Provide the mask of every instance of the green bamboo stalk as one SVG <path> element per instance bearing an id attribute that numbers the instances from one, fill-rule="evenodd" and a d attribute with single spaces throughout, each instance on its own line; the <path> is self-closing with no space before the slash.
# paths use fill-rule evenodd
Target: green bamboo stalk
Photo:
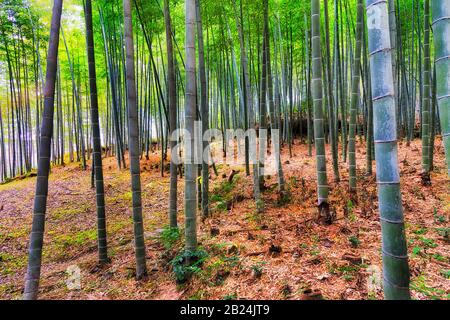
<path id="1" fill-rule="evenodd" d="M 431 97 L 430 126 L 431 131 L 430 134 L 430 147 L 429 149 L 430 153 L 429 157 L 430 161 L 430 171 L 434 170 L 434 151 L 435 145 L 436 131 L 436 114 L 437 108 L 436 93 L 436 69 L 434 63 L 433 65 L 433 72 L 431 88 Z"/>
<path id="2" fill-rule="evenodd" d="M 54 0 L 50 33 L 50 37 L 47 56 L 47 65 L 46 78 L 44 92 L 44 107 L 40 137 L 40 152 L 38 162 L 38 174 L 37 178 L 32 227 L 29 246 L 29 257 L 27 271 L 25 281 L 24 300 L 33 300 L 37 299 L 41 269 L 43 240 L 44 236 L 46 207 L 48 191 L 48 181 L 50 166 L 51 143 L 53 131 L 53 126 L 55 91 L 57 68 L 59 37 L 62 7 L 62 0 Z"/>
<path id="3" fill-rule="evenodd" d="M 205 133 L 209 128 L 209 108 L 207 96 L 207 86 L 205 62 L 204 51 L 204 44 L 200 0 L 196 0 L 197 30 L 199 58 L 199 72 L 201 96 L 200 96 L 202 128 L 202 137 Z M 201 202 L 202 216 L 205 218 L 209 216 L 209 163 L 203 159 L 201 169 L 202 174 L 201 189 Z M 209 148 L 209 144 L 207 141 L 203 141 L 203 150 L 207 150 Z"/>
<path id="4" fill-rule="evenodd" d="M 450 177 L 450 47 L 448 37 L 450 30 L 450 4 L 448 1 L 432 0 L 433 27 L 435 54 L 436 76 L 436 94 L 438 105 L 444 147 L 446 156 L 446 160 L 448 172 L 448 176 Z"/>
<path id="5" fill-rule="evenodd" d="M 172 25 L 170 13 L 169 2 L 168 0 L 164 0 L 164 15 L 165 21 L 166 41 L 168 65 L 168 96 L 167 98 L 168 104 L 170 135 L 171 137 L 177 126 L 177 95 L 176 76 L 175 72 L 173 48 L 172 35 Z M 177 141 L 173 141 L 173 136 L 170 143 L 171 153 L 170 173 L 169 218 L 170 228 L 176 228 L 177 226 L 177 165 L 173 160 L 175 157 L 176 147 Z"/>
<path id="6" fill-rule="evenodd" d="M 375 152 L 377 167 L 378 192 L 382 231 L 382 245 L 384 288 L 385 299 L 392 300 L 403 300 L 410 299 L 409 282 L 409 272 L 406 239 L 400 188 L 400 178 L 398 164 L 398 155 L 394 89 L 392 69 L 392 59 L 390 42 L 387 5 L 386 1 L 372 0 L 367 0 L 367 10 L 368 40 L 371 68 L 372 90 L 374 105 L 374 130 Z"/>
<path id="7" fill-rule="evenodd" d="M 194 123 L 197 119 L 196 104 L 197 91 L 196 86 L 196 62 L 195 37 L 196 11 L 195 0 L 185 0 L 185 6 L 186 42 L 185 46 L 186 62 L 186 86 L 185 109 L 185 123 L 186 133 L 190 133 L 185 138 L 185 200 L 184 204 L 185 208 L 185 238 L 186 236 L 185 249 L 187 254 L 197 251 L 197 195 L 196 181 L 197 175 L 197 166 L 194 162 Z"/>
<path id="8" fill-rule="evenodd" d="M 281 115 L 279 109 L 279 104 L 274 102 L 273 83 L 272 69 L 271 62 L 271 56 L 270 35 L 267 27 L 265 30 L 266 47 L 267 61 L 267 75 L 268 79 L 267 83 L 268 87 L 268 95 L 269 103 L 270 119 L 271 137 L 275 137 L 275 130 L 279 130 L 278 120 L 277 117 Z M 278 187 L 281 197 L 285 192 L 285 181 L 282 167 L 280 150 L 281 148 L 281 140 L 279 143 L 274 145 L 275 155 L 275 159 L 277 170 L 277 175 Z M 268 11 L 266 11 L 265 18 L 265 24 L 269 25 L 268 16 Z M 277 59 L 276 46 L 274 46 L 275 50 L 275 59 Z M 277 86 L 277 78 L 276 81 L 276 88 Z M 275 64 L 275 70 L 277 67 Z M 271 142 L 275 144 L 275 141 Z"/>
<path id="9" fill-rule="evenodd" d="M 340 182 L 339 166 L 338 161 L 339 156 L 338 153 L 338 142 L 337 135 L 336 124 L 334 120 L 335 104 L 333 94 L 332 74 L 331 59 L 330 36 L 329 25 L 328 4 L 328 0 L 324 0 L 325 17 L 326 49 L 326 63 L 328 98 L 328 104 L 330 135 L 332 154 L 332 158 L 334 177 L 335 182 L 338 183 Z"/>
<path id="10" fill-rule="evenodd" d="M 259 138 L 259 181 L 260 189 L 264 191 L 265 185 L 265 181 L 264 172 L 265 164 L 266 142 L 262 137 L 261 130 L 266 130 L 267 126 L 266 120 L 267 112 L 267 54 L 266 33 L 268 33 L 268 19 L 265 18 L 268 17 L 268 0 L 263 0 L 263 10 L 264 24 L 263 28 L 262 51 L 262 63 L 260 91 L 260 99 L 259 104 L 260 108 L 259 117 Z"/>
<path id="11" fill-rule="evenodd" d="M 357 5 L 357 13 L 356 36 L 356 46 L 354 60 L 352 83 L 352 90 L 350 110 L 349 139 L 348 151 L 349 161 L 349 189 L 351 193 L 356 194 L 357 188 L 356 165 L 356 149 L 355 140 L 357 120 L 357 108 L 359 101 L 360 72 L 360 66 L 362 42 L 362 38 L 363 34 L 362 29 L 362 25 L 364 10 L 362 0 L 358 0 Z"/>
<path id="12" fill-rule="evenodd" d="M 139 133 L 138 116 L 136 100 L 135 66 L 134 61 L 134 51 L 132 21 L 132 16 L 130 0 L 123 0 L 124 27 L 124 31 L 126 55 L 126 78 L 128 109 L 129 152 L 131 180 L 134 229 L 136 265 L 136 279 L 140 280 L 147 275 L 146 260 L 146 255 L 142 211 L 141 187 L 140 170 L 140 162 Z"/>
<path id="13" fill-rule="evenodd" d="M 423 73 L 423 97 L 422 120 L 422 185 L 431 185 L 431 180 L 430 173 L 431 169 L 430 154 L 430 117 L 431 95 L 431 73 L 430 50 L 430 35 L 429 0 L 425 0 L 424 21 L 424 50 Z"/>
<path id="14" fill-rule="evenodd" d="M 398 58 L 397 51 L 397 33 L 396 12 L 396 8 L 394 0 L 388 0 L 389 12 L 389 18 L 390 34 L 392 54 L 392 62 L 394 81 L 394 85 L 396 105 L 396 114 L 399 114 L 398 101 L 398 69 L 397 62 Z M 399 126 L 399 116 L 397 122 L 397 126 L 399 130 Z"/>
<path id="15" fill-rule="evenodd" d="M 312 16 L 311 20 L 312 32 L 312 92 L 314 112 L 314 136 L 316 152 L 318 195 L 318 204 L 320 219 L 327 223 L 331 223 L 332 221 L 328 200 L 328 196 L 329 190 L 327 178 L 326 165 L 324 127 L 323 110 L 322 101 L 323 97 L 322 82 L 322 56 L 320 30 L 320 0 L 311 0 L 311 12 Z"/>
<path id="16" fill-rule="evenodd" d="M 105 215 L 105 200 L 103 174 L 102 159 L 102 150 L 100 133 L 99 116 L 97 90 L 97 81 L 95 63 L 94 41 L 93 37 L 92 14 L 92 4 L 91 0 L 86 0 L 85 5 L 86 38 L 89 74 L 91 113 L 92 136 L 93 142 L 93 160 L 95 176 L 96 197 L 97 211 L 98 252 L 99 256 L 99 262 L 104 263 L 108 262 L 107 247 L 106 216 Z"/>

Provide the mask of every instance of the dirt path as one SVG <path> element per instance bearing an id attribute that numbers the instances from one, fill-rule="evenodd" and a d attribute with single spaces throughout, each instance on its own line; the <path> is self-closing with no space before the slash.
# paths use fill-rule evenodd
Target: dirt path
<path id="1" fill-rule="evenodd" d="M 306 146 L 295 145 L 293 159 L 283 154 L 283 168 L 291 196 L 287 203 L 277 203 L 275 176 L 267 181 L 268 190 L 264 194 L 265 214 L 256 214 L 251 196 L 251 180 L 241 171 L 230 184 L 226 178 L 213 176 L 211 202 L 213 217 L 199 224 L 199 243 L 210 254 L 202 269 L 188 284 L 177 286 L 169 263 L 183 244 L 179 242 L 167 251 L 159 237 L 167 221 L 168 195 L 169 185 L 168 176 L 161 179 L 157 156 L 142 163 L 143 206 L 145 225 L 149 278 L 138 284 L 134 279 L 134 256 L 128 170 L 118 171 L 114 159 L 105 159 L 105 179 L 107 207 L 109 253 L 112 259 L 111 264 L 101 269 L 96 266 L 96 224 L 94 191 L 90 187 L 90 173 L 81 171 L 77 165 L 53 169 L 50 184 L 40 299 L 309 299 L 320 293 L 325 299 L 381 299 L 380 280 L 380 227 L 377 209 L 376 185 L 373 177 L 363 178 L 365 158 L 364 152 L 358 153 L 358 203 L 350 203 L 347 191 L 347 171 L 345 164 L 341 164 L 342 182 L 338 185 L 332 183 L 331 202 L 338 219 L 330 228 L 315 224 L 315 158 L 308 157 Z M 400 164 L 402 175 L 402 189 L 409 245 L 413 295 L 415 299 L 449 298 L 450 290 L 449 228 L 450 212 L 449 181 L 445 174 L 442 148 L 437 146 L 433 186 L 425 188 L 420 185 L 420 141 L 408 147 L 400 145 Z M 27 243 L 30 230 L 35 178 L 31 178 L 0 186 L 0 299 L 20 299 L 27 260 Z M 67 286 L 67 267 L 79 268 L 81 275 L 81 290 L 70 291 Z M 179 189 L 180 226 L 182 224 L 183 184 L 180 180 Z M 226 175 L 230 169 L 222 166 L 219 173 Z M 308 289 L 314 290 L 313 294 L 303 293 Z M 364 145 L 359 145 L 357 150 L 365 150 Z M 329 179 L 333 175 L 329 166 Z"/>

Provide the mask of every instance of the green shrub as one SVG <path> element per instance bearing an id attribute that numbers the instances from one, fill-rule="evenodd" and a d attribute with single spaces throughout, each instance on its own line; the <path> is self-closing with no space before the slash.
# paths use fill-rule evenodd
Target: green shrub
<path id="1" fill-rule="evenodd" d="M 177 228 L 165 227 L 161 233 L 160 236 L 160 240 L 166 249 L 166 250 L 170 250 L 173 246 L 180 238 L 181 234 L 179 228 Z"/>
<path id="2" fill-rule="evenodd" d="M 199 249 L 194 252 L 189 252 L 185 251 L 173 259 L 171 262 L 172 267 L 175 274 L 177 283 L 182 284 L 188 281 L 191 276 L 200 272 L 203 264 L 209 256 L 203 249 Z"/>

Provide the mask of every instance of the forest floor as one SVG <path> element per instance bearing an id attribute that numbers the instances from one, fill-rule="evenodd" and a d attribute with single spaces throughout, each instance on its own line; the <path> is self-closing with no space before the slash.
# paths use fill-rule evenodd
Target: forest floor
<path id="1" fill-rule="evenodd" d="M 162 178 L 157 154 L 142 162 L 142 178 L 144 223 L 147 252 L 148 280 L 137 282 L 134 277 L 133 226 L 131 216 L 131 196 L 128 170 L 118 170 L 114 158 L 104 159 L 109 254 L 112 263 L 102 267 L 97 267 L 95 191 L 90 188 L 90 171 L 84 172 L 77 163 L 53 168 L 50 181 L 40 292 L 40 299 L 317 299 L 381 299 L 381 237 L 375 177 L 365 177 L 365 145 L 358 142 L 358 202 L 351 201 L 348 192 L 348 171 L 345 163 L 341 165 L 342 182 L 332 184 L 330 197 L 337 219 L 330 227 L 317 224 L 315 159 L 308 156 L 307 147 L 296 141 L 291 158 L 285 149 L 282 156 L 285 178 L 291 196 L 282 203 L 278 201 L 275 176 L 267 179 L 264 196 L 265 212 L 257 215 L 252 197 L 252 179 L 245 176 L 244 168 L 228 183 L 229 167 L 219 166 L 219 178 L 212 173 L 211 186 L 212 217 L 199 224 L 199 244 L 209 255 L 188 283 L 177 285 L 171 262 L 183 248 L 183 239 L 167 229 L 169 174 Z M 436 168 L 432 175 L 433 186 L 421 186 L 421 141 L 415 141 L 408 147 L 403 143 L 399 146 L 402 192 L 410 260 L 412 296 L 416 299 L 450 299 L 450 184 L 446 174 L 443 149 L 439 140 L 436 145 Z M 0 185 L 0 299 L 21 299 L 27 260 L 27 246 L 31 225 L 35 177 Z M 69 266 L 81 269 L 81 289 L 69 290 L 67 284 Z M 183 226 L 183 182 L 179 181 L 179 224 Z M 331 165 L 328 165 L 329 179 L 333 178 Z"/>

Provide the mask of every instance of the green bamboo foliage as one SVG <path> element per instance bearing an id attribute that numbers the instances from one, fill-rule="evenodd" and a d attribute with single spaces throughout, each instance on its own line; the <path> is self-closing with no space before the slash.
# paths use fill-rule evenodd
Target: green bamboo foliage
<path id="1" fill-rule="evenodd" d="M 422 120 L 422 183 L 428 186 L 431 182 L 430 173 L 431 169 L 430 152 L 431 143 L 430 138 L 431 134 L 430 133 L 432 128 L 430 127 L 431 121 L 430 117 L 431 101 L 431 73 L 430 50 L 430 24 L 429 15 L 430 13 L 429 0 L 425 0 L 424 21 L 424 40 L 423 83 L 423 97 Z"/>
<path id="2" fill-rule="evenodd" d="M 356 148 L 355 141 L 357 122 L 357 109 L 359 101 L 360 72 L 360 66 L 362 42 L 362 38 L 363 34 L 362 29 L 362 25 L 364 10 L 362 0 L 358 0 L 357 7 L 356 41 L 352 81 L 352 90 L 350 110 L 349 137 L 348 153 L 349 157 L 349 189 L 351 193 L 356 193 L 357 189 L 356 164 Z"/>
<path id="3" fill-rule="evenodd" d="M 146 260 L 146 254 L 143 223 L 141 191 L 140 168 L 139 127 L 139 123 L 136 99 L 135 68 L 134 59 L 134 49 L 132 23 L 132 16 L 130 0 L 123 0 L 124 26 L 124 31 L 126 55 L 126 81 L 128 105 L 128 122 L 130 170 L 131 174 L 132 201 L 134 228 L 136 266 L 136 277 L 138 280 L 143 278 L 147 275 Z"/>
<path id="4" fill-rule="evenodd" d="M 322 78 L 322 56 L 320 30 L 320 0 L 311 0 L 311 10 L 312 16 L 311 20 L 312 28 L 312 92 L 314 112 L 314 135 L 316 154 L 318 193 L 318 205 L 321 219 L 330 224 L 332 221 L 330 214 L 328 199 L 329 188 L 327 179 L 325 147 L 324 127 L 323 108 L 322 101 L 323 97 Z"/>
<path id="5" fill-rule="evenodd" d="M 176 129 L 177 125 L 177 90 L 175 70 L 172 35 L 172 25 L 170 13 L 169 2 L 168 0 L 164 0 L 164 13 L 165 25 L 168 67 L 167 66 L 168 79 L 167 86 L 169 117 L 170 136 L 172 135 Z M 177 165 L 174 161 L 177 141 L 176 142 L 173 136 L 170 143 L 171 151 L 170 178 L 169 213 L 169 223 L 171 228 L 177 228 L 177 182 L 178 170 Z"/>
<path id="6" fill-rule="evenodd" d="M 433 30 L 434 37 L 435 55 L 436 77 L 436 95 L 438 104 L 443 140 L 446 156 L 448 175 L 450 178 L 450 43 L 447 36 L 450 34 L 450 4 L 448 1 L 432 0 Z"/>
<path id="7" fill-rule="evenodd" d="M 194 162 L 194 124 L 197 118 L 196 109 L 196 99 L 197 95 L 196 82 L 196 58 L 195 41 L 196 11 L 195 0 L 185 0 L 185 13 L 186 35 L 185 42 L 186 84 L 185 111 L 185 129 L 188 134 L 185 138 L 185 206 L 185 235 L 186 239 L 185 248 L 187 254 L 195 252 L 197 248 L 197 190 L 196 185 L 197 171 L 197 167 Z"/>
<path id="8" fill-rule="evenodd" d="M 48 181 L 50 166 L 51 143 L 53 131 L 54 105 L 58 55 L 59 37 L 61 22 L 62 0 L 54 0 L 49 43 L 47 57 L 47 63 L 46 78 L 44 92 L 44 106 L 41 130 L 40 133 L 40 143 L 38 165 L 38 174 L 37 178 L 32 227 L 29 246 L 29 256 L 27 272 L 25 280 L 24 300 L 33 300 L 37 299 L 41 267 L 43 241 L 45 226 L 45 219 L 48 190 Z"/>
<path id="9" fill-rule="evenodd" d="M 398 164 L 397 133 L 396 126 L 395 99 L 392 69 L 392 59 L 390 42 L 387 5 L 386 1 L 367 0 L 367 11 L 368 41 L 370 58 L 373 102 L 375 153 L 377 168 L 378 192 L 382 231 L 382 244 L 384 289 L 385 299 L 391 300 L 396 299 L 410 299 L 409 282 L 409 272 L 407 250 L 402 205 L 400 187 L 400 178 Z"/>

